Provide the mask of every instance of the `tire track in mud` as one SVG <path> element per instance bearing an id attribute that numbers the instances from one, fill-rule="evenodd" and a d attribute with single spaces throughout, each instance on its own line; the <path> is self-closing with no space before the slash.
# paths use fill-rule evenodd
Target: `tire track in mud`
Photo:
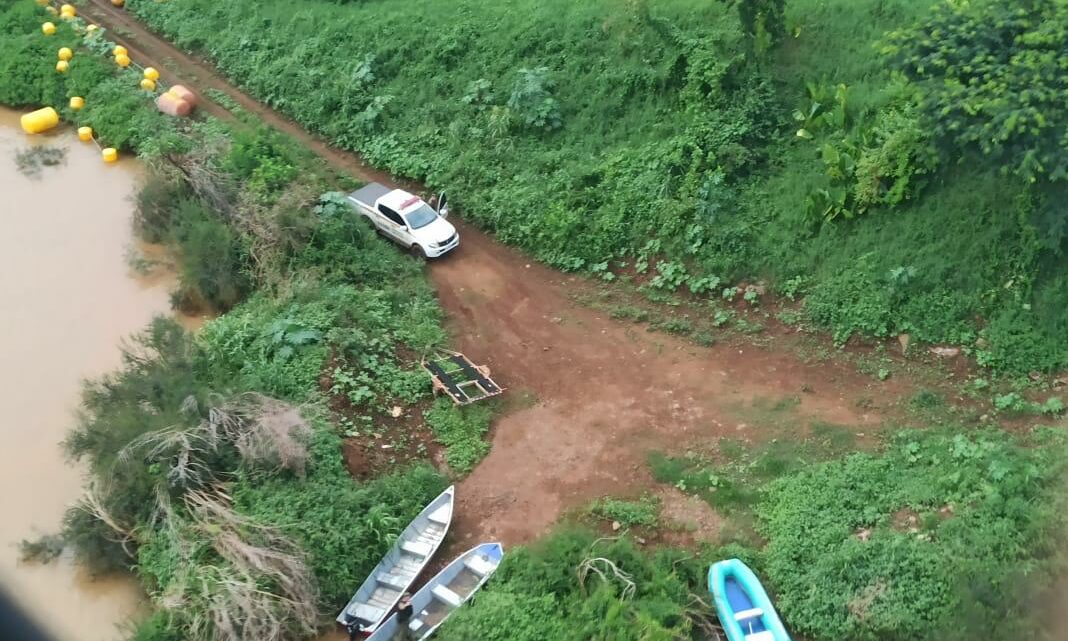
<path id="1" fill-rule="evenodd" d="M 452 539 L 457 548 L 491 538 L 512 546 L 546 533 L 562 514 L 602 495 L 635 495 L 655 485 L 646 462 L 649 451 L 706 450 L 723 436 L 754 443 L 774 435 L 751 410 L 755 401 L 799 398 L 790 416 L 800 435 L 816 420 L 872 431 L 882 417 L 857 408 L 854 400 L 871 393 L 872 381 L 843 363 L 804 364 L 795 355 L 746 345 L 699 347 L 669 335 L 650 333 L 633 324 L 615 321 L 574 302 L 568 293 L 591 284 L 540 265 L 458 220 L 464 240 L 458 251 L 430 265 L 428 273 L 437 288 L 454 346 L 477 362 L 486 363 L 513 397 L 531 399 L 523 408 L 517 401 L 493 424 L 491 452 L 469 476 L 459 481 Z M 233 115 L 204 95 L 206 88 L 221 91 L 250 113 L 310 148 L 335 168 L 359 178 L 391 185 L 408 184 L 368 167 L 357 155 L 338 150 L 227 82 L 213 67 L 175 48 L 106 0 L 91 0 L 82 13 L 108 28 L 111 37 L 128 48 L 136 62 L 157 67 L 166 83 L 182 82 L 201 95 L 205 112 L 231 120 Z M 892 394 L 886 384 L 881 384 L 878 395 Z"/>

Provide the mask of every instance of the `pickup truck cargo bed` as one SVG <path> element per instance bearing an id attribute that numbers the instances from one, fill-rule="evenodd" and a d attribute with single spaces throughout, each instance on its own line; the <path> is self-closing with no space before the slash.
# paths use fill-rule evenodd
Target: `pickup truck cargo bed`
<path id="1" fill-rule="evenodd" d="M 368 208 L 372 208 L 378 199 L 392 191 L 390 188 L 380 184 L 372 182 L 357 190 L 349 194 L 348 198 L 356 203 L 364 206 Z"/>

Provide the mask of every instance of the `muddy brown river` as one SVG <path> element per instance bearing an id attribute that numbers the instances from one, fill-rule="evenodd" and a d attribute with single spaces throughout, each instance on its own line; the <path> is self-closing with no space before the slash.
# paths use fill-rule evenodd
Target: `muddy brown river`
<path id="1" fill-rule="evenodd" d="M 108 166 L 101 161 L 99 150 L 91 143 L 81 143 L 70 128 L 31 138 L 22 132 L 16 112 L 0 108 L 0 399 L 3 409 L 0 434 L 0 585 L 60 640 L 101 641 L 124 638 L 122 626 L 138 611 L 142 598 L 136 582 L 127 578 L 91 579 L 73 565 L 68 555 L 46 566 L 19 562 L 18 541 L 57 531 L 65 508 L 80 496 L 84 470 L 66 461 L 59 444 L 73 422 L 82 381 L 118 367 L 121 340 L 146 325 L 154 314 L 169 313 L 168 292 L 173 277 L 165 273 L 145 278 L 130 270 L 126 256 L 132 243 L 130 197 L 141 174 L 139 165 L 130 158 Z M 67 149 L 65 164 L 43 168 L 38 178 L 25 176 L 16 166 L 16 152 L 36 145 Z"/>

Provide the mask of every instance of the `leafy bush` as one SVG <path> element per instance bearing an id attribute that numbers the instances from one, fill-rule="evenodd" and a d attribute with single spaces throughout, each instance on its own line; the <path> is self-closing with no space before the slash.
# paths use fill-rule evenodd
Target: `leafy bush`
<path id="1" fill-rule="evenodd" d="M 489 452 L 489 444 L 483 438 L 489 428 L 492 417 L 492 411 L 489 406 L 481 404 L 458 407 L 446 398 L 440 398 L 425 414 L 425 419 L 437 438 L 446 448 L 446 461 L 451 469 L 461 474 L 466 474 Z"/>
<path id="2" fill-rule="evenodd" d="M 177 202 L 173 216 L 179 221 L 173 226 L 174 241 L 178 249 L 180 269 L 179 287 L 176 297 L 179 308 L 190 310 L 204 309 L 226 311 L 239 302 L 249 290 L 250 285 L 245 266 L 245 250 L 240 240 L 229 226 L 211 215 L 199 201 L 184 199 Z"/>
<path id="3" fill-rule="evenodd" d="M 1050 72 L 1068 63 L 1068 53 L 1064 46 L 1064 33 L 1068 25 L 1068 9 L 1060 2 L 1045 0 L 1022 3 L 1008 3 L 985 0 L 974 3 L 942 3 L 917 27 L 892 32 L 886 49 L 900 69 L 924 87 L 923 109 L 936 134 L 961 148 L 974 148 L 1030 183 L 1039 179 L 1059 181 L 1068 179 L 1068 144 L 1060 134 L 1068 123 L 1068 107 L 1058 98 L 1068 87 L 1064 74 Z"/>
<path id="4" fill-rule="evenodd" d="M 1037 433 L 1033 443 L 1019 443 L 999 431 L 969 435 L 926 432 L 900 434 L 883 455 L 859 454 L 797 472 L 772 483 L 760 508 L 762 533 L 769 541 L 765 553 L 767 577 L 776 590 L 777 602 L 789 626 L 798 633 L 819 638 L 888 639 L 963 639 L 978 633 L 994 638 L 1033 637 L 1035 621 L 1029 615 L 1032 592 L 1051 582 L 1062 519 L 1053 501 L 1063 470 L 1063 437 L 1054 433 Z"/>
<path id="5" fill-rule="evenodd" d="M 549 130 L 558 128 L 562 124 L 558 104 L 551 94 L 554 85 L 549 76 L 549 71 L 545 66 L 532 69 L 524 68 L 519 70 L 507 104 L 525 125 L 532 128 Z"/>
<path id="6" fill-rule="evenodd" d="M 617 641 L 691 638 L 709 612 L 709 606 L 693 602 L 692 594 L 703 594 L 708 558 L 719 558 L 714 550 L 706 557 L 669 549 L 646 554 L 626 538 L 596 542 L 593 534 L 579 530 L 561 530 L 528 547 L 509 550 L 493 579 L 473 601 L 445 623 L 437 634 L 445 641 L 477 639 L 610 639 Z M 596 557 L 605 560 L 591 563 L 604 575 L 589 569 L 583 572 L 584 562 Z M 617 574 L 605 561 L 612 563 L 623 575 Z"/>

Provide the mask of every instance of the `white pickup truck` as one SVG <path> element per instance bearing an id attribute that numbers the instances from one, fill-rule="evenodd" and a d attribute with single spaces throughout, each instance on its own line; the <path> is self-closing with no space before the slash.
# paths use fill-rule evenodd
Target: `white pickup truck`
<path id="1" fill-rule="evenodd" d="M 459 234 L 453 225 L 446 220 L 447 212 L 445 193 L 440 193 L 436 210 L 419 197 L 401 189 L 391 189 L 378 183 L 371 183 L 349 194 L 348 199 L 355 207 L 357 211 L 367 216 L 379 231 L 419 257 L 432 258 L 440 257 L 459 246 Z"/>

